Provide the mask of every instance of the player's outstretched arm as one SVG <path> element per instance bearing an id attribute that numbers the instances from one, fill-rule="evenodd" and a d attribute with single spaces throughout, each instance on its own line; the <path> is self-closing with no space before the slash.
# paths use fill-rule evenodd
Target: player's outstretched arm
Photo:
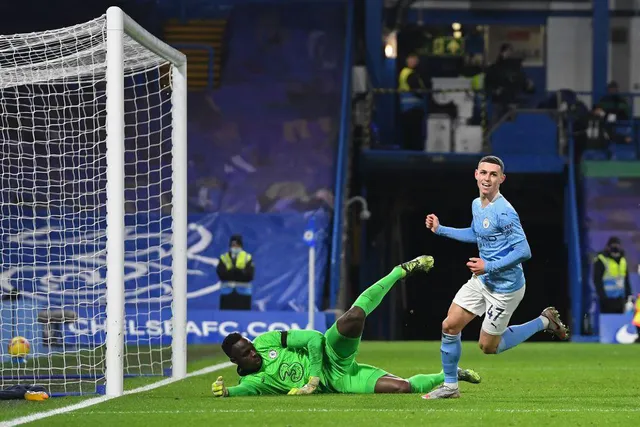
<path id="1" fill-rule="evenodd" d="M 530 247 L 527 241 L 523 240 L 511 246 L 511 252 L 496 261 L 489 261 L 485 262 L 485 272 L 490 273 L 496 272 L 513 267 L 531 258 L 531 252 Z"/>
<path id="2" fill-rule="evenodd" d="M 249 384 L 241 384 L 234 386 L 230 387 L 226 387 L 222 376 L 219 376 L 216 381 L 212 385 L 212 392 L 215 397 L 225 397 L 248 396 L 255 396 L 261 394 L 258 389 L 254 387 Z"/>
<path id="3" fill-rule="evenodd" d="M 476 243 L 477 241 L 476 236 L 472 228 L 454 228 L 441 225 L 437 216 L 433 214 L 428 214 L 425 220 L 425 226 L 435 234 L 463 242 L 470 243 Z"/>
<path id="4" fill-rule="evenodd" d="M 487 273 L 492 273 L 513 267 L 531 258 L 531 250 L 517 214 L 512 208 L 501 214 L 500 224 L 503 231 L 506 235 L 511 248 L 510 252 L 498 260 L 494 261 L 485 262 L 485 269 Z"/>

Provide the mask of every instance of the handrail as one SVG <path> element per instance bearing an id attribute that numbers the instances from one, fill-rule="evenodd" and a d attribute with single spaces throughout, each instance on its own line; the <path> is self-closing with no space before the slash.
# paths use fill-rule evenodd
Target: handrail
<path id="1" fill-rule="evenodd" d="M 488 108 L 491 104 L 490 98 L 484 90 L 479 90 L 469 87 L 465 88 L 417 89 L 409 91 L 418 94 L 429 94 L 464 93 L 473 96 L 480 95 L 480 119 L 483 137 L 483 145 L 486 146 L 493 131 L 497 125 L 492 129 L 488 129 L 488 121 L 487 116 L 488 112 Z M 378 95 L 398 95 L 407 91 L 392 87 L 379 87 L 368 90 L 368 96 L 370 96 L 369 103 L 368 120 L 371 121 L 373 116 L 372 111 L 374 104 L 373 96 Z M 503 115 L 500 122 L 501 123 L 506 119 Z M 365 145 L 364 148 L 370 148 L 370 146 Z M 368 137 L 371 135 L 364 135 Z"/>
<path id="2" fill-rule="evenodd" d="M 208 81 L 208 89 L 214 89 L 214 69 L 215 53 L 215 49 L 210 45 L 199 43 L 173 43 L 170 45 L 177 49 L 191 49 L 204 50 L 208 52 L 208 64 L 209 66 L 207 79 Z"/>
<path id="3" fill-rule="evenodd" d="M 631 101 L 630 103 L 629 101 L 630 115 L 632 119 L 635 115 L 635 107 L 634 98 L 640 97 L 640 92 L 619 92 L 616 94 Z M 591 96 L 591 105 L 596 105 L 596 101 L 594 101 L 593 96 L 593 91 L 573 91 L 578 96 Z"/>
<path id="4" fill-rule="evenodd" d="M 633 131 L 631 135 L 636 152 L 636 158 L 639 158 L 640 154 L 640 140 L 637 127 L 639 121 L 636 117 L 635 98 L 640 97 L 640 92 L 619 92 L 616 94 L 629 100 L 629 109 L 630 117 L 627 119 L 622 119 L 609 123 L 617 129 L 625 128 L 629 128 Z M 571 91 L 578 96 L 588 96 L 592 97 L 591 102 L 592 105 L 596 105 L 593 99 L 593 92 L 589 91 Z M 559 92 L 559 90 L 553 91 L 548 89 L 547 93 L 550 94 Z"/>
<path id="5" fill-rule="evenodd" d="M 569 207 L 569 237 L 568 241 L 570 290 L 572 317 L 571 323 L 572 329 L 574 335 L 580 335 L 581 327 L 583 295 L 583 287 L 581 251 L 580 237 L 579 218 L 577 203 L 576 173 L 575 160 L 575 144 L 573 136 L 571 120 L 568 124 L 569 145 L 568 157 L 568 171 L 569 175 L 568 179 Z"/>
<path id="6" fill-rule="evenodd" d="M 343 193 L 345 181 L 349 143 L 351 136 L 351 118 L 352 110 L 351 106 L 352 96 L 351 90 L 354 35 L 354 0 L 348 0 L 347 5 L 346 32 L 343 73 L 339 135 L 336 165 L 335 199 L 330 262 L 330 309 L 336 308 L 337 296 L 340 284 L 341 261 L 343 253 L 343 242 L 344 200 L 345 196 Z"/>
<path id="7" fill-rule="evenodd" d="M 640 92 L 618 92 L 617 94 L 621 96 L 628 97 L 633 97 L 640 96 Z M 593 91 L 572 91 L 578 95 L 587 95 L 591 96 L 593 95 Z M 556 92 L 554 91 L 547 91 L 550 92 Z"/>

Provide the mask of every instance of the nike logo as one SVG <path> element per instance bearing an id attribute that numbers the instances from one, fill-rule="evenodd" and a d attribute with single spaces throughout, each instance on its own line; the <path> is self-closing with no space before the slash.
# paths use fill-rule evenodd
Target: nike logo
<path id="1" fill-rule="evenodd" d="M 628 332 L 628 325 L 625 324 L 625 325 L 620 328 L 617 332 L 615 336 L 616 341 L 621 344 L 633 344 L 638 337 L 638 334 Z"/>
<path id="2" fill-rule="evenodd" d="M 491 325 L 495 328 L 497 329 L 497 326 L 492 322 L 491 321 Z"/>

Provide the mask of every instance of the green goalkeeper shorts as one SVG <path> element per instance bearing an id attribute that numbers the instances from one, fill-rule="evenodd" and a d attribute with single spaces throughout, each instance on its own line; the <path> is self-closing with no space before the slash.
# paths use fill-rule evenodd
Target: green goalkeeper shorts
<path id="1" fill-rule="evenodd" d="M 360 338 L 349 338 L 342 335 L 338 332 L 335 322 L 330 329 L 325 333 L 325 359 L 323 365 L 323 373 L 326 386 L 329 392 L 338 393 L 367 394 L 374 393 L 375 386 L 379 378 L 388 374 L 384 370 L 365 364 L 358 364 L 355 359 L 359 348 Z"/>

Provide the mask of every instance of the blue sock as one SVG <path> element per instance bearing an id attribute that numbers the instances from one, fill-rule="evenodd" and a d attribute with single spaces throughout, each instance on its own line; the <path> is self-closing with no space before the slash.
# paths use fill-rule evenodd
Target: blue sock
<path id="1" fill-rule="evenodd" d="M 500 353 L 518 345 L 526 340 L 536 333 L 544 329 L 544 325 L 542 319 L 539 317 L 521 325 L 511 326 L 504 332 L 499 343 L 496 353 Z"/>
<path id="2" fill-rule="evenodd" d="M 441 357 L 443 369 L 445 376 L 444 382 L 447 384 L 457 385 L 458 381 L 457 376 L 458 363 L 461 356 L 461 334 L 451 335 L 443 333 L 442 335 L 441 350 Z"/>

